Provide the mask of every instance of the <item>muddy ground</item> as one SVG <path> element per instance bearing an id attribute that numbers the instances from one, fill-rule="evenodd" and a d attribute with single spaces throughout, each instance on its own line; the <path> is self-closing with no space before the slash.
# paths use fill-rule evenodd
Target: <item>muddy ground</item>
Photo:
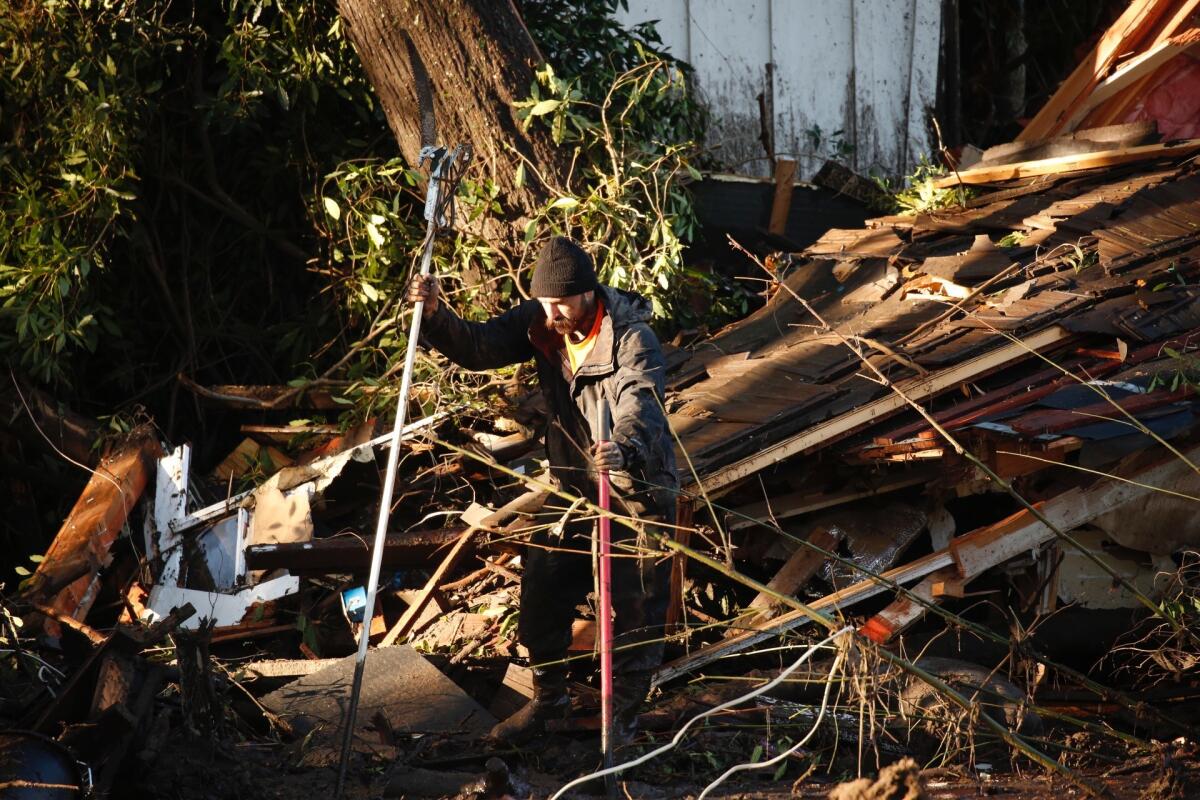
<path id="1" fill-rule="evenodd" d="M 306 746 L 305 742 L 280 743 L 234 742 L 194 738 L 177 728 L 151 768 L 122 782 L 115 796 L 169 800 L 332 798 L 336 786 L 337 754 L 335 748 Z M 487 791 L 485 762 L 493 755 L 481 748 L 446 740 L 419 737 L 398 745 L 360 743 L 353 760 L 343 796 L 349 800 L 386 797 L 503 797 Z M 920 768 L 914 763 L 910 774 L 885 774 L 881 785 L 841 788 L 837 800 L 950 800 L 960 798 L 1068 798 L 1089 796 L 1083 787 L 1028 763 Z M 1134 800 L 1189 800 L 1200 796 L 1200 748 L 1185 739 L 1156 745 L 1154 752 L 1119 751 L 1102 742 L 1075 733 L 1071 743 L 1077 752 L 1068 759 L 1081 778 L 1109 797 Z M 621 783 L 623 795 L 633 798 L 694 798 L 714 776 L 750 755 L 732 749 L 746 740 L 715 727 L 686 740 L 681 748 L 633 771 Z M 782 775 L 768 768 L 763 776 L 741 773 L 708 796 L 723 798 L 826 798 L 838 785 L 856 779 L 858 753 L 843 747 L 837 751 L 805 752 L 790 759 Z M 496 753 L 509 770 L 508 797 L 547 798 L 571 777 L 598 766 L 595 740 L 587 736 L 558 735 L 541 738 L 525 749 Z M 872 754 L 864 753 L 863 773 L 874 781 L 878 771 Z M 602 793 L 599 781 L 567 796 L 584 797 Z M 913 779 L 922 787 L 923 795 L 916 794 Z"/>

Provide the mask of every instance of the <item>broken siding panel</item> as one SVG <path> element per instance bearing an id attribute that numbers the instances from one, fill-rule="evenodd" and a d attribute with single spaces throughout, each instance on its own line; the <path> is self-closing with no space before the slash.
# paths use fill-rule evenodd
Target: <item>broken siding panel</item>
<path id="1" fill-rule="evenodd" d="M 940 0 L 754 0 L 744 3 L 716 0 L 635 0 L 616 16 L 628 25 L 654 19 L 668 51 L 694 66 L 696 87 L 711 106 L 712 120 L 708 142 L 731 169 L 745 175 L 770 176 L 770 166 L 761 140 L 758 95 L 766 89 L 773 108 L 771 123 L 776 154 L 800 154 L 800 178 L 811 178 L 825 158 L 837 155 L 839 140 L 851 151 L 842 155 L 859 171 L 893 175 L 906 174 L 920 156 L 933 150 L 924 112 L 935 104 L 941 22 Z M 769 85 L 767 63 L 774 64 Z"/>
<path id="2" fill-rule="evenodd" d="M 852 41 L 851 2 L 818 0 L 772 0 L 774 82 L 774 124 L 777 152 L 798 155 L 800 175 L 808 177 L 816 173 L 830 153 L 831 143 L 839 139 L 853 145 L 854 113 L 853 49 L 843 44 Z"/>
<path id="3" fill-rule="evenodd" d="M 737 171 L 758 175 L 767 175 L 769 168 L 760 136 L 761 127 L 758 95 L 765 91 L 772 36 L 770 0 L 749 0 L 733 5 L 723 0 L 691 0 L 688 4 L 689 18 L 690 62 L 696 71 L 697 88 L 701 96 L 713 108 L 706 144 L 715 150 L 717 158 Z"/>
<path id="4" fill-rule="evenodd" d="M 912 71 L 915 28 L 915 7 L 919 0 L 854 0 L 852 17 L 855 97 L 857 102 L 852 140 L 855 146 L 853 161 L 855 170 L 863 174 L 905 174 L 907 170 L 907 150 L 904 132 L 908 131 L 909 90 Z"/>
<path id="5" fill-rule="evenodd" d="M 931 130 L 930 118 L 935 108 L 941 47 L 941 28 L 942 0 L 914 0 L 914 19 L 909 80 L 905 164 L 898 174 L 908 175 L 923 156 L 930 156 L 936 151 L 937 142 Z"/>

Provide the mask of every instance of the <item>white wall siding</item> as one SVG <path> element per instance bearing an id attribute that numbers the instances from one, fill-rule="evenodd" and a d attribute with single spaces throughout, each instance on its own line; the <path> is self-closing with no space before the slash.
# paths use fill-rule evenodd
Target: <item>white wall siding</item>
<path id="1" fill-rule="evenodd" d="M 697 87 L 710 106 L 713 116 L 708 143 L 735 172 L 763 176 L 770 171 L 761 137 L 758 95 L 766 91 L 773 111 L 771 122 L 776 154 L 799 156 L 802 176 L 810 176 L 841 142 L 852 150 L 841 157 L 860 173 L 905 175 L 921 156 L 935 149 L 927 125 L 927 112 L 935 102 L 941 25 L 941 0 L 629 0 L 629 10 L 619 14 L 629 24 L 657 18 L 659 32 L 669 50 L 695 67 Z"/>

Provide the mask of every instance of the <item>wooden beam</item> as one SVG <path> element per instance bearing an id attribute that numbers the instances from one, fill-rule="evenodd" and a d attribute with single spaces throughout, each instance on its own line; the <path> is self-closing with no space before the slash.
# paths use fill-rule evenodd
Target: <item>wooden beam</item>
<path id="1" fill-rule="evenodd" d="M 1178 142 L 1151 144 L 1042 159 L 966 170 L 935 180 L 935 186 L 939 188 L 949 188 L 961 183 L 974 185 L 991 183 L 1021 178 L 1072 172 L 1114 166 L 1138 161 L 1187 155 L 1200 150 L 1200 139 L 1192 139 Z"/>
<path id="2" fill-rule="evenodd" d="M 1138 471 L 1127 480 L 1114 477 L 1103 479 L 1084 489 L 1071 489 L 1037 506 L 1044 517 L 1060 530 L 1069 531 L 1133 500 L 1144 496 L 1158 488 L 1170 488 L 1178 484 L 1192 469 L 1174 455 L 1168 459 Z M 1041 546 L 1055 537 L 1054 532 L 1027 510 L 1022 510 L 995 524 L 951 541 L 949 548 L 961 577 L 971 578 L 996 565 Z M 1196 447 L 1186 453 L 1188 459 L 1194 462 L 1200 458 L 1200 447 Z"/>
<path id="3" fill-rule="evenodd" d="M 776 161 L 774 173 L 775 190 L 768 229 L 770 233 L 780 236 L 784 235 L 794 189 L 796 168 L 796 160 L 780 158 Z"/>
<path id="4" fill-rule="evenodd" d="M 1173 0 L 1133 0 L 1122 14 L 1104 34 L 1095 46 L 1038 112 L 1017 137 L 1016 141 L 1034 141 L 1051 137 L 1062 128 L 1062 124 L 1074 114 L 1079 105 L 1108 72 L 1121 55 L 1135 49 L 1162 15 L 1167 11 Z"/>
<path id="5" fill-rule="evenodd" d="M 685 613 L 684 588 L 686 580 L 687 558 L 683 553 L 676 553 L 672 558 L 671 574 L 669 580 L 669 594 L 668 605 L 665 621 L 665 633 L 672 633 L 678 629 Z M 691 529 L 694 523 L 695 503 L 682 495 L 678 495 L 676 502 L 676 528 L 674 534 L 675 541 L 689 546 L 691 538 Z"/>
<path id="6" fill-rule="evenodd" d="M 827 444 L 832 440 L 879 421 L 909 406 L 907 401 L 895 391 L 767 447 L 755 454 L 722 468 L 703 478 L 704 486 L 710 495 L 783 460 Z M 1072 334 L 1059 327 L 1053 326 L 1028 336 L 1018 342 L 1009 343 L 976 357 L 931 374 L 898 381 L 896 387 L 910 400 L 920 402 L 1002 366 L 1007 365 L 1069 338 Z"/>

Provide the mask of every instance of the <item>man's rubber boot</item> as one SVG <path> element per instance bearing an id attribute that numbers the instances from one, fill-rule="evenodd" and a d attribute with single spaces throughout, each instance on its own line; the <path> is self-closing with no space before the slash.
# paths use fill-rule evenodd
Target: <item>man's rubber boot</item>
<path id="1" fill-rule="evenodd" d="M 613 747 L 623 747 L 631 743 L 638 731 L 638 714 L 651 686 L 653 671 L 637 671 L 614 675 L 614 718 Z"/>
<path id="2" fill-rule="evenodd" d="M 567 719 L 571 710 L 571 702 L 566 690 L 566 670 L 561 666 L 549 668 L 533 668 L 534 698 L 516 713 L 494 726 L 487 737 L 492 743 L 513 745 L 523 743 L 544 732 L 546 722 L 553 719 Z"/>

